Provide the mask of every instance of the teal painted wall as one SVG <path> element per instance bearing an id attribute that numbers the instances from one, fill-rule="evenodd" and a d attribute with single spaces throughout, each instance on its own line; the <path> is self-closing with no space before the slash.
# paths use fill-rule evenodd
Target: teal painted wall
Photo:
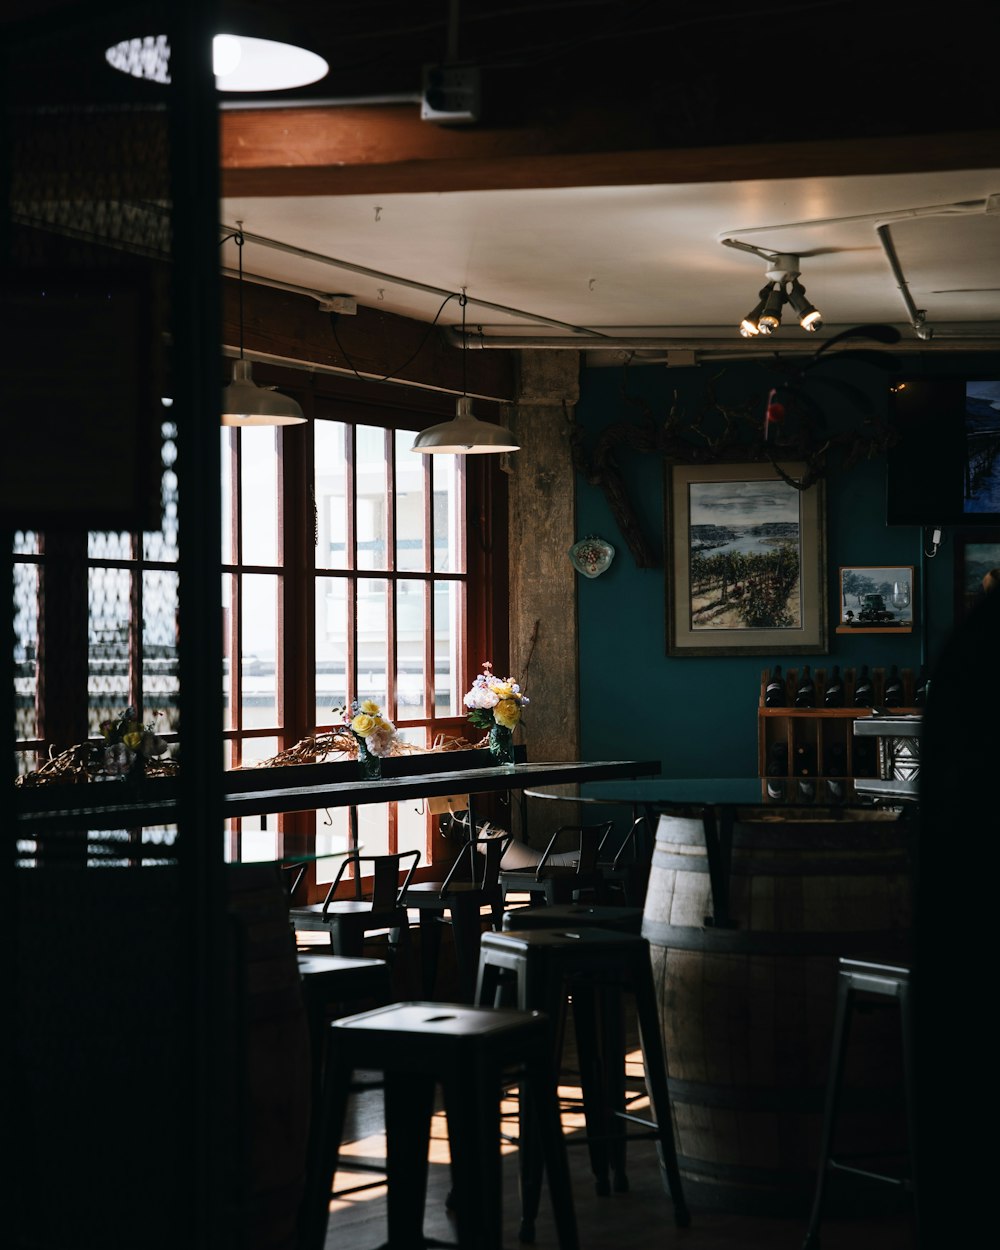
<path id="1" fill-rule="evenodd" d="M 664 777 L 757 776 L 757 712 L 761 671 L 776 663 L 798 669 L 806 661 L 814 667 L 919 667 L 925 651 L 930 666 L 953 622 L 955 531 L 944 529 L 937 556 L 923 558 L 925 535 L 921 527 L 885 525 L 885 458 L 881 457 L 829 476 L 826 484 L 828 654 L 807 656 L 671 657 L 667 655 L 664 568 L 638 569 L 618 529 L 602 492 L 577 475 L 577 539 L 594 533 L 612 543 L 617 553 L 608 571 L 594 580 L 578 575 L 582 755 L 588 759 L 659 758 Z M 668 370 L 660 366 L 583 370 L 577 420 L 590 439 L 610 424 L 637 419 L 638 409 L 623 398 L 623 387 L 663 419 L 677 391 L 682 407 L 702 396 L 706 374 L 715 378 L 720 399 L 732 404 L 759 398 L 761 415 L 770 381 L 763 381 L 762 367 L 745 364 Z M 835 634 L 840 565 L 915 565 L 915 628 L 910 636 Z M 664 465 L 659 456 L 638 455 L 626 447 L 619 451 L 618 460 L 648 536 L 663 549 Z M 903 357 L 900 373 L 1000 375 L 1000 355 Z M 857 365 L 843 375 L 864 390 L 876 412 L 885 413 L 888 374 L 869 365 Z M 822 407 L 832 426 L 860 421 L 859 410 L 825 400 Z"/>

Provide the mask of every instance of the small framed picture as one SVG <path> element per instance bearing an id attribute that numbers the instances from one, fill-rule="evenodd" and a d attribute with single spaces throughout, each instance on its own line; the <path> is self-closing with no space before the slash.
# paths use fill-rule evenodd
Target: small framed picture
<path id="1" fill-rule="evenodd" d="M 914 566 L 840 566 L 839 613 L 838 633 L 904 633 L 913 632 Z"/>
<path id="2" fill-rule="evenodd" d="M 985 591 L 985 579 L 1000 568 L 1000 530 L 984 529 L 957 533 L 955 539 L 954 569 L 955 573 L 955 624 L 961 621 Z"/>

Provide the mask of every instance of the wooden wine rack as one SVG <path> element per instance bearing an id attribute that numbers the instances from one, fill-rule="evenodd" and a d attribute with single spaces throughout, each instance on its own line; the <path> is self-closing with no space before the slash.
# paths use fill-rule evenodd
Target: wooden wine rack
<path id="1" fill-rule="evenodd" d="M 762 672 L 758 716 L 758 764 L 760 777 L 782 787 L 782 796 L 794 801 L 839 802 L 854 795 L 854 778 L 878 776 L 878 761 L 874 738 L 855 739 L 854 720 L 872 715 L 872 709 L 853 707 L 854 686 L 860 671 L 850 668 L 841 670 L 845 706 L 838 708 L 795 708 L 794 703 L 800 670 L 783 668 L 787 706 L 773 709 L 764 705 L 764 693 L 771 670 Z M 914 704 L 915 681 L 912 669 L 900 669 L 906 706 L 892 709 L 893 714 L 906 715 L 920 711 Z M 884 668 L 869 668 L 876 706 L 881 708 L 886 676 Z M 822 701 L 829 670 L 809 667 L 818 703 Z M 784 771 L 776 771 L 783 761 Z"/>

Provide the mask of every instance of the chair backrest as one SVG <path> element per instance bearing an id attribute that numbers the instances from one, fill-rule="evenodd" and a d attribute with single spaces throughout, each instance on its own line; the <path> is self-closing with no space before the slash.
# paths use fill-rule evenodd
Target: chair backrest
<path id="1" fill-rule="evenodd" d="M 373 911 L 390 910 L 398 906 L 404 892 L 408 886 L 421 857 L 421 852 L 415 849 L 391 854 L 366 856 L 356 855 L 349 856 L 341 865 L 324 901 L 324 911 L 334 898 L 337 887 L 349 865 L 354 865 L 355 874 L 361 875 L 361 864 L 371 865 L 371 872 L 363 874 L 372 878 L 370 897 Z M 400 876 L 407 860 L 410 864 L 401 883 Z"/>
<path id="2" fill-rule="evenodd" d="M 467 859 L 468 872 L 465 879 L 476 888 L 487 890 L 498 886 L 502 858 L 514 835 L 508 832 L 486 833 L 490 827 L 487 823 L 477 836 L 467 841 L 461 849 L 442 884 L 439 894 L 443 896 L 456 881 Z"/>
<path id="3" fill-rule="evenodd" d="M 613 827 L 613 820 L 596 824 L 574 825 L 562 826 L 555 831 L 538 864 L 535 874 L 539 880 L 543 877 L 546 863 L 558 839 L 566 833 L 575 833 L 578 838 L 578 855 L 575 872 L 579 876 L 591 876 L 598 871 L 598 859 L 601 846 Z"/>

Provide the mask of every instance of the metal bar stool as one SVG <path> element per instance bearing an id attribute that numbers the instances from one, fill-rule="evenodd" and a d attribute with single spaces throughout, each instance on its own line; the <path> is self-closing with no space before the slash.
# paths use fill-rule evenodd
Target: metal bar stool
<path id="1" fill-rule="evenodd" d="M 557 1071 L 560 1065 L 562 1040 L 558 1024 L 569 995 L 573 1004 L 587 1132 L 586 1139 L 599 1194 L 609 1193 L 608 1166 L 615 1170 L 615 1189 L 627 1189 L 624 1168 L 625 1121 L 642 1127 L 628 1136 L 656 1140 L 665 1186 L 672 1199 L 676 1226 L 685 1227 L 690 1220 L 679 1171 L 667 1082 L 666 1063 L 657 1010 L 647 940 L 638 935 L 595 926 L 555 929 L 535 928 L 482 935 L 476 1001 L 482 1006 L 498 1006 L 512 1000 L 523 1010 L 541 1010 L 550 1022 L 550 1039 Z M 631 993 L 638 1017 L 644 1067 L 653 1120 L 642 1118 L 624 1110 L 624 1031 L 621 1027 L 623 993 Z M 521 1240 L 532 1241 L 537 1210 L 537 1185 L 524 1187 Z M 600 1055 L 597 1020 L 602 1017 L 605 1054 Z"/>
<path id="2" fill-rule="evenodd" d="M 435 1002 L 406 1002 L 333 1021 L 328 1032 L 327 1069 L 321 1113 L 321 1166 L 309 1185 L 302 1208 L 301 1250 L 323 1250 L 328 1222 L 330 1180 L 336 1170 L 352 1076 L 355 1067 L 383 1071 L 386 1111 L 388 1250 L 406 1250 L 443 1244 L 423 1237 L 430 1127 L 436 1086 L 442 1086 L 452 1158 L 453 1202 L 460 1250 L 501 1250 L 503 1217 L 501 1187 L 501 1098 L 506 1087 L 516 1083 L 519 1090 L 522 1199 L 538 1205 L 542 1169 L 547 1174 L 560 1250 L 578 1250 L 576 1221 L 559 1111 L 548 1021 L 538 1013 Z"/>
<path id="3" fill-rule="evenodd" d="M 845 1156 L 836 1157 L 833 1148 L 853 1009 L 857 1005 L 858 995 L 873 995 L 898 1002 L 902 1037 L 903 1072 L 911 1169 L 915 1158 L 915 1093 L 912 1048 L 912 1025 L 909 968 L 844 958 L 838 960 L 838 980 L 831 1060 L 824 1115 L 816 1190 L 803 1250 L 815 1250 L 819 1245 L 819 1232 L 828 1175 L 837 1171 L 896 1186 L 912 1194 L 915 1216 L 917 1212 L 917 1193 L 912 1177 L 891 1175 L 848 1164 Z"/>

